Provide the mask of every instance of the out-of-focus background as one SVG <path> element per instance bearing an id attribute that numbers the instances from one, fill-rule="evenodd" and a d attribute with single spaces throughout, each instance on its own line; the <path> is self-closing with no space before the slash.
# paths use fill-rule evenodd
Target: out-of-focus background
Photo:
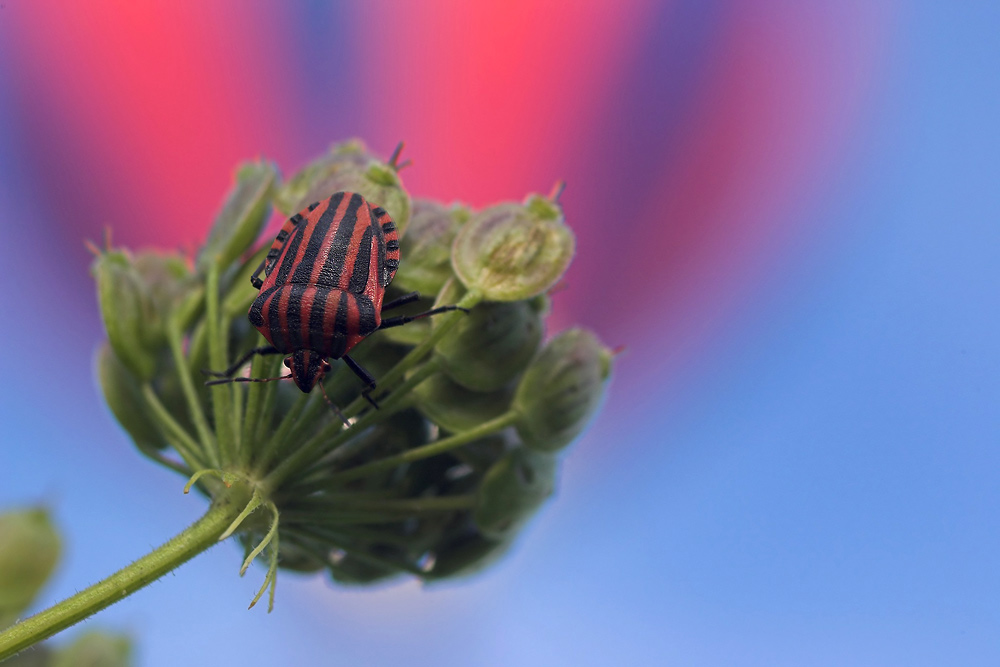
<path id="1" fill-rule="evenodd" d="M 318 577 L 280 576 L 276 611 L 245 610 L 263 571 L 239 579 L 237 547 L 222 545 L 87 623 L 133 632 L 141 665 L 211 664 L 466 665 L 995 665 L 1000 663 L 1000 91 L 1000 5 L 994 2 L 621 0 L 139 3 L 2 0 L 0 4 L 0 359 L 0 507 L 40 500 L 52 507 L 69 543 L 67 558 L 41 602 L 48 605 L 100 578 L 182 529 L 204 511 L 202 500 L 181 495 L 181 480 L 138 457 L 101 403 L 91 362 L 102 333 L 83 243 L 111 224 L 117 242 L 131 246 L 188 247 L 202 240 L 239 160 L 266 155 L 288 174 L 338 140 L 358 135 L 383 154 L 406 139 L 405 183 L 413 194 L 484 205 L 569 181 L 562 200 L 580 249 L 554 310 L 557 327 L 583 321 L 612 346 L 625 345 L 604 411 L 566 459 L 557 497 L 541 512 L 511 556 L 478 578 L 437 588 L 404 581 L 372 591 L 335 588 Z"/>

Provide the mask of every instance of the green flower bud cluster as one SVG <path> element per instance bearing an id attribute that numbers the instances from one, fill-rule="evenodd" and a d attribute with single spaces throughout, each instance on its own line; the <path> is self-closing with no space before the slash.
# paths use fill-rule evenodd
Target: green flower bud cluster
<path id="1" fill-rule="evenodd" d="M 258 161 L 237 169 L 235 184 L 193 265 L 178 255 L 133 255 L 109 248 L 99 253 L 94 269 L 108 341 L 97 356 L 98 373 L 109 408 L 145 456 L 191 478 L 188 485 L 218 501 L 239 491 L 246 508 L 222 536 L 236 535 L 246 549 L 244 569 L 257 557 L 266 560 L 272 597 L 277 569 L 326 572 L 339 583 L 366 584 L 405 573 L 433 581 L 480 570 L 505 552 L 525 523 L 554 491 L 560 452 L 581 433 L 599 406 L 610 371 L 611 355 L 590 332 L 573 328 L 544 341 L 550 289 L 565 274 L 575 243 L 557 200 L 532 194 L 522 203 L 503 203 L 479 210 L 410 198 L 399 177 L 398 154 L 383 162 L 356 140 L 340 144 L 282 183 L 272 165 Z M 372 334 L 350 353 L 376 377 L 376 408 L 361 395 L 362 385 L 346 365 L 334 361 L 321 386 L 304 395 L 290 382 L 245 382 L 205 386 L 201 370 L 223 368 L 264 341 L 245 316 L 255 295 L 248 277 L 260 263 L 272 238 L 257 239 L 271 207 L 287 216 L 340 190 L 355 191 L 388 210 L 401 234 L 401 263 L 385 300 L 418 290 L 423 297 L 399 312 L 412 315 L 434 306 L 457 304 L 463 309 Z M 278 378 L 284 370 L 280 356 L 257 356 L 244 372 L 251 379 Z"/>
<path id="2" fill-rule="evenodd" d="M 54 570 L 62 551 L 61 540 L 45 508 L 28 508 L 0 513 L 0 631 L 24 615 Z M 128 637 L 89 630 L 67 645 L 55 648 L 44 643 L 3 663 L 12 667 L 127 667 L 130 663 L 131 643 Z"/>

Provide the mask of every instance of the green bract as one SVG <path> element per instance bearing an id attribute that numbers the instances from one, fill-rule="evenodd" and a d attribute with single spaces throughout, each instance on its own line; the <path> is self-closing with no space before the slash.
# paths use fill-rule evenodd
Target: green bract
<path id="1" fill-rule="evenodd" d="M 220 371 L 265 341 L 246 318 L 257 291 L 249 281 L 274 239 L 256 237 L 271 205 L 288 215 L 344 189 L 361 193 L 371 204 L 385 207 L 401 232 L 410 218 L 410 200 L 392 163 L 382 162 L 357 141 L 340 144 L 283 183 L 270 163 L 260 160 L 243 166 L 193 267 L 179 255 L 139 255 L 111 249 L 99 254 L 94 269 L 108 341 L 97 356 L 98 376 L 111 410 L 144 456 L 189 478 L 188 487 L 213 499 L 212 512 L 226 512 L 212 538 L 236 536 L 245 548 L 244 571 L 256 558 L 266 562 L 272 594 L 278 568 L 304 572 L 326 571 L 335 581 L 359 585 L 405 574 L 432 581 L 480 570 L 506 551 L 527 519 L 553 492 L 558 461 L 553 454 L 578 435 L 598 404 L 611 358 L 591 333 L 571 329 L 540 349 L 548 308 L 547 290 L 564 274 L 573 253 L 573 238 L 556 203 L 533 195 L 524 204 L 502 203 L 472 214 L 464 208 L 418 199 L 408 234 L 402 238 L 400 266 L 385 301 L 418 289 L 423 298 L 383 316 L 417 315 L 434 306 L 458 305 L 469 312 L 451 311 L 371 335 L 350 351 L 378 382 L 366 398 L 360 380 L 336 359 L 321 384 L 306 395 L 291 382 L 276 380 L 289 372 L 279 355 L 253 357 L 234 377 L 270 381 L 205 385 L 204 371 Z"/>

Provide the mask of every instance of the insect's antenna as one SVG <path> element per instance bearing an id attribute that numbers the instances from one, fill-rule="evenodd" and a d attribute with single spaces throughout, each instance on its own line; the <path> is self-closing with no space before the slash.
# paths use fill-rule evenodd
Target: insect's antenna
<path id="1" fill-rule="evenodd" d="M 270 378 L 251 378 L 247 377 L 229 378 L 217 380 L 207 381 L 204 383 L 207 386 L 239 382 L 269 382 L 279 380 L 292 378 L 291 374 L 283 376 Z"/>
<path id="2" fill-rule="evenodd" d="M 400 141 L 389 160 L 388 164 L 394 171 L 398 172 L 413 163 L 409 159 L 399 165 L 398 160 L 406 142 Z"/>
<path id="3" fill-rule="evenodd" d="M 330 399 L 325 389 L 322 379 L 318 383 L 320 387 L 322 395 L 329 406 L 342 421 L 346 427 L 350 427 L 351 423 L 342 412 Z"/>
<path id="4" fill-rule="evenodd" d="M 559 203 L 559 200 L 566 186 L 566 181 L 560 180 L 555 183 L 551 192 L 550 191 L 549 199 L 554 203 Z"/>

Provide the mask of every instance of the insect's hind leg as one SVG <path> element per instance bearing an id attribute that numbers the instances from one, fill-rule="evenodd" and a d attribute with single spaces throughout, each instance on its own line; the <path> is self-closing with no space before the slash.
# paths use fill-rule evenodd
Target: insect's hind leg
<path id="1" fill-rule="evenodd" d="M 374 408 L 379 409 L 378 405 L 369 394 L 376 389 L 376 382 L 374 377 L 364 368 L 349 356 L 345 354 L 341 357 L 352 371 L 365 383 L 366 387 L 362 392 L 362 395 Z"/>
<path id="2" fill-rule="evenodd" d="M 214 371 L 203 369 L 201 373 L 212 376 L 228 378 L 234 374 L 249 360 L 256 355 L 263 355 L 280 354 L 279 350 L 272 346 L 262 346 L 249 351 L 224 371 Z"/>
<path id="3" fill-rule="evenodd" d="M 457 310 L 468 313 L 468 309 L 453 305 L 449 306 L 444 306 L 436 308 L 411 316 L 400 316 L 383 319 L 378 329 L 385 329 L 403 325 L 412 321 L 442 313 Z"/>
<path id="4" fill-rule="evenodd" d="M 419 292 L 413 291 L 397 298 L 382 305 L 381 311 L 391 310 L 417 301 L 421 298 Z"/>

